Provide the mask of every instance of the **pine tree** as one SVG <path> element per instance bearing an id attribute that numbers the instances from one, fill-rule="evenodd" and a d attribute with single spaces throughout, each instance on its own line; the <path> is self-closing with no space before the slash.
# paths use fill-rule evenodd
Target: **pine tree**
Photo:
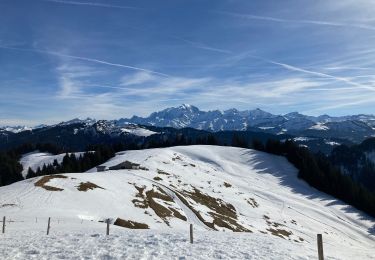
<path id="1" fill-rule="evenodd" d="M 36 172 L 33 171 L 31 167 L 29 167 L 28 170 L 26 177 L 26 179 L 36 177 L 37 175 L 36 176 Z"/>

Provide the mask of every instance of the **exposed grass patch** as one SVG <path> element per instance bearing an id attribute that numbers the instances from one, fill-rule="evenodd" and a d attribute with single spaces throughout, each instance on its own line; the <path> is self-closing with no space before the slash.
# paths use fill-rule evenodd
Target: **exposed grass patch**
<path id="1" fill-rule="evenodd" d="M 259 206 L 259 205 L 255 199 L 254 198 L 250 198 L 246 200 L 248 204 L 249 204 L 254 208 L 258 208 Z"/>
<path id="2" fill-rule="evenodd" d="M 92 190 L 96 188 L 103 189 L 105 189 L 93 183 L 89 182 L 84 182 L 86 183 L 81 182 L 79 186 L 76 188 L 80 191 L 82 191 L 86 192 L 88 190 Z"/>
<path id="3" fill-rule="evenodd" d="M 185 221 L 187 221 L 187 218 L 178 211 L 177 210 L 173 208 L 168 208 L 173 212 L 173 216 L 175 216 L 175 217 Z"/>
<path id="4" fill-rule="evenodd" d="M 226 182 L 224 182 L 224 186 L 228 188 L 231 187 L 232 187 L 232 185 Z"/>
<path id="5" fill-rule="evenodd" d="M 276 227 L 276 228 L 280 226 L 284 226 L 286 225 L 275 222 L 272 222 L 268 216 L 264 215 L 263 217 L 265 220 L 268 226 Z"/>
<path id="6" fill-rule="evenodd" d="M 170 174 L 162 170 L 158 169 L 157 170 L 158 175 L 159 174 L 166 175 L 170 175 Z"/>
<path id="7" fill-rule="evenodd" d="M 198 189 L 194 187 L 193 192 L 189 192 L 185 191 L 184 193 L 192 199 L 198 203 L 206 206 L 219 214 L 227 216 L 231 218 L 237 219 L 236 211 L 233 205 L 229 204 L 218 198 L 215 198 L 203 193 Z"/>
<path id="8" fill-rule="evenodd" d="M 146 197 L 150 200 L 154 198 L 160 199 L 166 201 L 173 202 L 173 199 L 161 189 L 158 187 L 152 186 L 157 189 L 156 191 L 153 189 L 146 191 Z"/>
<path id="9" fill-rule="evenodd" d="M 290 231 L 285 230 L 281 229 L 278 229 L 270 228 L 268 229 L 267 229 L 272 235 L 277 236 L 281 238 L 282 238 L 288 237 L 288 239 L 291 234 L 292 236 L 292 232 Z"/>
<path id="10" fill-rule="evenodd" d="M 114 223 L 114 225 L 115 225 L 131 229 L 149 229 L 149 226 L 146 224 L 133 221 L 129 220 L 126 220 L 119 218 L 118 217 Z"/>
<path id="11" fill-rule="evenodd" d="M 263 217 L 267 224 L 270 228 L 266 229 L 268 231 L 273 235 L 276 236 L 283 238 L 289 238 L 289 236 L 293 234 L 291 231 L 288 231 L 284 229 L 282 229 L 278 228 L 286 225 L 284 225 L 276 222 L 272 222 L 268 216 L 264 215 Z M 301 241 L 303 241 L 302 239 Z"/>
<path id="12" fill-rule="evenodd" d="M 17 205 L 15 204 L 2 204 L 1 206 L 0 204 L 0 208 L 9 207 L 13 207 Z"/>
<path id="13" fill-rule="evenodd" d="M 250 232 L 252 231 L 244 227 L 237 222 L 238 217 L 235 209 L 233 205 L 229 204 L 218 198 L 215 198 L 201 192 L 201 191 L 194 187 L 192 192 L 184 191 L 184 195 L 189 197 L 196 202 L 205 206 L 212 210 L 212 212 L 208 212 L 213 219 L 212 223 L 204 220 L 203 221 L 205 224 L 213 229 L 216 229 L 215 226 L 223 227 L 236 232 Z"/>
<path id="14" fill-rule="evenodd" d="M 179 156 L 175 156 L 177 157 L 172 158 L 172 161 L 176 161 L 177 160 L 182 161 L 181 157 Z"/>
<path id="15" fill-rule="evenodd" d="M 139 208 L 148 208 L 148 206 L 147 202 L 143 193 L 146 187 L 145 186 L 141 187 L 139 187 L 134 184 L 134 185 L 138 192 L 136 195 L 137 199 L 133 199 L 132 201 L 135 206 Z"/>
<path id="16" fill-rule="evenodd" d="M 49 191 L 63 191 L 63 189 L 47 185 L 46 184 L 51 180 L 57 178 L 64 179 L 69 178 L 63 175 L 46 175 L 41 178 L 36 182 L 33 184 L 37 187 L 40 187 L 45 189 Z"/>
<path id="17" fill-rule="evenodd" d="M 135 186 L 138 191 L 136 196 L 137 198 L 132 201 L 135 206 L 141 208 L 151 208 L 159 218 L 161 218 L 168 226 L 169 224 L 168 218 L 175 217 L 185 221 L 188 219 L 172 207 L 168 207 L 157 202 L 157 199 L 162 200 L 166 202 L 174 202 L 172 198 L 161 189 L 159 187 L 153 186 L 152 190 L 145 191 L 145 187 L 139 187 Z"/>

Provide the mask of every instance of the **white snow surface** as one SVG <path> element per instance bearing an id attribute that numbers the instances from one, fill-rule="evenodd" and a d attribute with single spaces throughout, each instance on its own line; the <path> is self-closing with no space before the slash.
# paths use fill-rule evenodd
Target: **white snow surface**
<path id="1" fill-rule="evenodd" d="M 50 232 L 49 236 L 45 235 L 47 218 L 37 218 L 38 223 L 32 222 L 15 222 L 7 223 L 6 233 L 1 235 L 0 254 L 3 259 L 36 259 L 40 260 L 63 259 L 195 259 L 205 260 L 210 259 L 252 259 L 262 260 L 277 259 L 281 260 L 290 259 L 316 259 L 316 253 L 312 251 L 307 251 L 304 244 L 295 244 L 291 246 L 289 241 L 281 239 L 270 239 L 268 235 L 262 234 L 232 233 L 224 232 L 194 231 L 194 244 L 189 243 L 188 227 L 183 231 L 175 231 L 171 232 L 152 230 L 128 230 L 114 226 L 110 226 L 110 236 L 105 236 L 106 224 L 85 221 L 52 219 Z M 27 225 L 33 227 L 23 230 L 17 229 L 18 224 Z M 331 245 L 327 245 L 326 250 L 332 249 Z"/>
<path id="2" fill-rule="evenodd" d="M 329 130 L 329 127 L 327 126 L 323 123 L 318 123 L 314 125 L 309 128 L 309 129 L 316 130 L 320 130 L 324 131 Z"/>
<path id="3" fill-rule="evenodd" d="M 6 239 L 0 245 L 0 254 L 6 259 L 56 259 L 64 257 L 70 259 L 276 259 L 317 259 L 316 234 L 323 233 L 325 256 L 329 259 L 372 259 L 375 254 L 375 220 L 350 206 L 309 186 L 297 177 L 297 171 L 285 158 L 248 149 L 212 146 L 181 146 L 168 148 L 121 152 L 103 165 L 110 167 L 126 161 L 140 164 L 145 170 L 121 170 L 68 174 L 62 174 L 67 178 L 52 178 L 46 185 L 61 189 L 61 191 L 50 191 L 34 185 L 41 177 L 30 179 L 0 188 L 0 216 L 6 216 L 14 222 L 7 223 Z M 152 207 L 139 207 L 138 201 L 142 200 L 138 189 L 143 189 L 143 194 L 152 191 L 168 195 L 172 200 L 153 198 L 155 202 L 166 208 L 174 210 L 174 214 L 162 219 Z M 105 224 L 97 222 L 109 218 L 113 224 L 116 218 L 147 224 L 150 230 L 131 230 L 111 225 L 111 236 L 105 237 Z M 197 191 L 218 203 L 219 209 L 190 195 Z M 196 244 L 190 245 L 188 239 L 188 223 L 194 223 Z M 76 188 L 87 181 L 102 187 L 81 192 Z M 51 236 L 45 236 L 46 217 L 52 217 Z M 234 216 L 221 215 L 221 209 L 234 208 Z M 239 227 L 251 231 L 240 233 L 230 231 Z M 218 216 L 226 225 L 213 220 Z M 177 213 L 186 217 L 187 221 L 177 217 Z"/>
<path id="4" fill-rule="evenodd" d="M 15 133 L 20 133 L 20 132 L 33 130 L 33 128 L 26 126 L 17 126 L 11 127 L 13 126 L 8 126 L 4 128 L 4 130 Z"/>
<path id="5" fill-rule="evenodd" d="M 303 142 L 313 141 L 311 140 L 316 140 L 316 138 L 304 137 L 296 137 L 292 139 L 296 142 L 298 141 Z"/>
<path id="6" fill-rule="evenodd" d="M 340 145 L 340 143 L 332 141 L 326 141 L 325 143 L 332 146 L 336 146 Z"/>
<path id="7" fill-rule="evenodd" d="M 142 136 L 147 137 L 158 133 L 144 128 L 138 127 L 136 128 L 121 128 L 121 131 L 124 132 L 132 134 L 138 136 Z"/>
<path id="8" fill-rule="evenodd" d="M 66 153 L 55 155 L 48 153 L 47 153 L 36 151 L 33 152 L 25 154 L 21 157 L 20 162 L 23 167 L 23 169 L 22 174 L 25 179 L 28 172 L 29 167 L 30 168 L 34 171 L 35 171 L 39 168 L 38 167 L 42 168 L 44 164 L 46 165 L 53 164 L 54 160 L 56 160 L 60 164 L 63 160 L 63 159 L 66 154 Z M 79 156 L 84 154 L 84 152 L 76 152 L 78 153 L 74 153 L 76 157 L 80 157 Z M 69 155 L 71 154 L 70 152 Z"/>

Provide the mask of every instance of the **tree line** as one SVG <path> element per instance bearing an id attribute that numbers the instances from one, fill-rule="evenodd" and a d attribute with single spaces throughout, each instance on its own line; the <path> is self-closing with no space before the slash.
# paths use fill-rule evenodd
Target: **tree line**
<path id="1" fill-rule="evenodd" d="M 78 156 L 74 153 L 66 153 L 61 163 L 60 163 L 55 159 L 52 164 L 45 164 L 41 167 L 38 167 L 35 171 L 29 167 L 26 178 L 30 178 L 47 175 L 62 173 L 78 173 L 87 171 L 107 161 L 115 155 L 115 151 L 111 146 L 105 145 L 98 145 L 90 151 L 83 153 Z"/>
<path id="2" fill-rule="evenodd" d="M 327 156 L 322 153 L 313 154 L 306 148 L 295 144 L 291 139 L 284 142 L 273 140 L 268 140 L 265 145 L 261 143 L 257 142 L 253 144 L 253 148 L 265 152 L 286 157 L 298 170 L 298 177 L 304 180 L 311 186 L 321 191 L 331 195 L 361 210 L 374 217 L 375 217 L 375 193 L 365 188 L 362 184 L 355 181 L 348 175 L 343 174 L 339 168 L 333 165 Z"/>
<path id="3" fill-rule="evenodd" d="M 375 192 L 375 164 L 373 160 L 371 160 L 371 154 L 375 159 L 375 138 L 369 138 L 360 144 L 351 146 L 341 145 L 335 148 L 332 152 L 329 157 L 330 161 L 342 169 L 343 173 L 349 176 L 354 180 L 363 185 L 368 189 Z"/>

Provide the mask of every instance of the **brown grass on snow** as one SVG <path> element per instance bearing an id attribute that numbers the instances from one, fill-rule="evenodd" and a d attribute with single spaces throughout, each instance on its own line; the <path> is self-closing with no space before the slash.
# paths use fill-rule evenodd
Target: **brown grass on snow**
<path id="1" fill-rule="evenodd" d="M 44 176 L 41 178 L 36 182 L 33 184 L 37 187 L 40 187 L 45 189 L 49 191 L 63 191 L 63 189 L 47 185 L 46 184 L 51 180 L 57 178 L 63 179 L 67 178 L 69 178 L 63 175 L 46 175 L 48 176 Z"/>
<path id="2" fill-rule="evenodd" d="M 79 186 L 76 188 L 80 191 L 84 191 L 85 192 L 89 190 L 92 190 L 96 188 L 105 189 L 93 183 L 89 182 L 84 182 L 86 183 L 81 182 Z"/>
<path id="3" fill-rule="evenodd" d="M 149 229 L 149 226 L 147 224 L 135 222 L 135 221 L 120 219 L 122 218 L 117 218 L 113 225 L 115 225 L 131 229 Z"/>

